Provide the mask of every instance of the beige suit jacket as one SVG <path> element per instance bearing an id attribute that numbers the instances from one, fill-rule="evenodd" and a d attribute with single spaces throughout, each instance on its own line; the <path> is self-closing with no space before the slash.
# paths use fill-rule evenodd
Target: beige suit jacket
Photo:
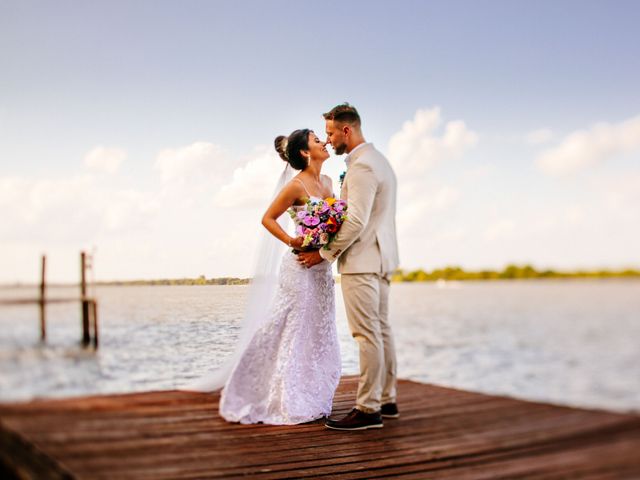
<path id="1" fill-rule="evenodd" d="M 347 201 L 348 206 L 347 217 L 340 230 L 327 249 L 320 249 L 321 256 L 330 262 L 338 260 L 338 270 L 340 274 L 374 273 L 390 274 L 398 267 L 399 263 L 396 228 L 396 212 L 397 180 L 392 168 L 387 159 L 368 142 L 354 149 L 346 159 L 347 167 L 340 196 Z"/>

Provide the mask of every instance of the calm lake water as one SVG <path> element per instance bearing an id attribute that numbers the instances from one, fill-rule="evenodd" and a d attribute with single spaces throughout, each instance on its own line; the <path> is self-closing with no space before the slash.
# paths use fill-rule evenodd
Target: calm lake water
<path id="1" fill-rule="evenodd" d="M 397 343 L 400 377 L 471 390 L 572 405 L 640 412 L 640 282 L 618 280 L 596 281 L 569 281 L 475 282 L 440 285 L 431 283 L 393 284 L 391 296 L 391 315 Z M 39 341 L 38 312 L 36 306 L 0 307 L 0 402 L 33 398 L 177 388 L 220 364 L 232 347 L 243 312 L 247 286 L 147 286 L 141 287 L 96 287 L 99 306 L 101 344 L 98 353 L 78 347 L 81 330 L 78 304 L 51 305 L 48 309 L 48 340 L 43 346 Z M 337 319 L 345 374 L 357 373 L 357 349 L 348 331 L 338 284 Z M 35 289 L 0 289 L 0 298 L 35 297 Z M 77 289 L 51 288 L 50 297 L 75 295 Z"/>

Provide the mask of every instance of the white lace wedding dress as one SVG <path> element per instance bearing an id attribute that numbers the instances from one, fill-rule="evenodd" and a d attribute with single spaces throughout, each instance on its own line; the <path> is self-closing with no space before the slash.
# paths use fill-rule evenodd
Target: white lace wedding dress
<path id="1" fill-rule="evenodd" d="M 333 397 L 339 381 L 341 372 L 341 361 L 335 319 L 334 281 L 330 264 L 325 261 L 308 269 L 299 264 L 295 255 L 287 250 L 282 261 L 274 304 L 270 308 L 265 304 L 265 315 L 269 315 L 269 319 L 255 334 L 235 366 L 222 391 L 219 410 L 221 416 L 230 422 L 275 424 L 279 425 L 304 423 L 331 414 Z"/>

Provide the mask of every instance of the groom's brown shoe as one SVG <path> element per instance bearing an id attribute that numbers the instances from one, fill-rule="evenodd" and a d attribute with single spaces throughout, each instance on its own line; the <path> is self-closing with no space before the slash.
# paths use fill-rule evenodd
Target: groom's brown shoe
<path id="1" fill-rule="evenodd" d="M 383 428 L 383 422 L 380 412 L 370 413 L 366 413 L 355 408 L 341 420 L 327 420 L 325 424 L 327 428 L 339 430 L 363 430 L 373 428 Z"/>
<path id="2" fill-rule="evenodd" d="M 384 418 L 391 418 L 396 419 L 400 416 L 398 408 L 396 403 L 387 403 L 382 405 L 381 410 L 381 416 Z"/>

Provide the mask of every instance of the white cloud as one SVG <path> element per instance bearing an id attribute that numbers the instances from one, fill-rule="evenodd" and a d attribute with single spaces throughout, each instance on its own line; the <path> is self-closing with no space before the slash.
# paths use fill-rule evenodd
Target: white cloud
<path id="1" fill-rule="evenodd" d="M 121 164 L 127 157 L 127 153 L 123 150 L 118 148 L 112 147 L 96 146 L 85 155 L 84 160 L 85 166 L 95 171 L 113 174 L 117 172 Z"/>
<path id="2" fill-rule="evenodd" d="M 581 225 L 588 218 L 587 213 L 584 208 L 579 205 L 572 205 L 564 208 L 564 219 L 568 225 Z"/>
<path id="3" fill-rule="evenodd" d="M 0 233 L 5 240 L 12 241 L 30 242 L 36 244 L 66 242 L 70 244 L 81 244 L 92 239 L 128 231 L 146 225 L 150 215 L 156 212 L 158 207 L 155 195 L 130 189 L 122 189 L 105 185 L 94 176 L 83 174 L 65 178 L 38 178 L 10 177 L 0 178 L 0 216 L 4 221 L 0 223 Z"/>
<path id="4" fill-rule="evenodd" d="M 429 109 L 421 109 L 416 112 L 413 120 L 406 121 L 399 132 L 395 133 L 390 139 L 388 152 L 391 163 L 401 171 L 411 175 L 421 174 L 443 161 L 461 156 L 467 149 L 476 145 L 478 141 L 478 134 L 467 127 L 464 121 L 458 120 L 447 122 L 439 133 L 439 128 L 443 123 L 439 106 Z"/>
<path id="5" fill-rule="evenodd" d="M 554 135 L 550 129 L 546 128 L 542 128 L 530 132 L 525 135 L 525 140 L 527 144 L 534 145 L 539 145 L 547 143 L 553 139 Z"/>
<path id="6" fill-rule="evenodd" d="M 125 190 L 117 190 L 111 195 L 108 203 L 106 203 L 103 209 L 103 216 L 102 225 L 105 230 L 112 232 L 130 231 L 148 226 L 155 217 L 161 210 L 161 204 L 156 195 L 131 189 Z"/>
<path id="7" fill-rule="evenodd" d="M 199 141 L 185 147 L 164 149 L 158 153 L 154 167 L 159 171 L 163 182 L 167 183 L 184 184 L 191 180 L 207 180 L 222 175 L 229 170 L 229 160 L 220 146 L 209 142 Z"/>
<path id="8" fill-rule="evenodd" d="M 83 212 L 94 204 L 87 198 L 93 191 L 93 176 L 84 174 L 62 179 L 36 179 L 21 177 L 5 177 L 0 179 L 0 216 L 3 220 L 0 224 L 0 231 L 5 240 L 25 240 L 32 234 L 35 238 L 44 239 L 57 237 L 56 232 L 62 232 L 65 228 L 65 223 L 70 223 L 74 219 L 80 217 L 84 218 Z"/>
<path id="9" fill-rule="evenodd" d="M 285 164 L 271 147 L 259 146 L 254 151 L 245 164 L 235 169 L 229 182 L 223 185 L 215 196 L 214 202 L 217 206 L 226 207 L 254 207 L 258 204 L 270 198 L 278 179 L 284 170 Z"/>
<path id="10" fill-rule="evenodd" d="M 623 223 L 630 225 L 636 225 L 640 227 L 640 198 L 640 169 L 633 172 L 627 172 L 623 175 L 619 174 L 605 177 L 599 177 L 595 188 L 603 198 L 609 215 L 620 218 Z"/>
<path id="11" fill-rule="evenodd" d="M 400 238 L 401 257 L 404 265 L 418 266 L 427 264 L 422 259 L 425 243 L 431 247 L 437 244 L 444 244 L 462 235 L 464 230 L 448 221 L 451 209 L 458 205 L 462 196 L 458 183 L 454 184 L 450 181 L 444 181 L 437 176 L 438 166 L 450 160 L 461 157 L 478 142 L 478 134 L 467 127 L 464 121 L 458 120 L 445 122 L 442 117 L 440 107 L 429 108 L 416 111 L 413 119 L 405 122 L 400 130 L 391 137 L 388 150 L 388 155 L 398 178 L 398 227 Z M 457 178 L 457 182 L 463 181 L 463 174 Z"/>
<path id="12" fill-rule="evenodd" d="M 415 227 L 424 222 L 425 218 L 432 217 L 435 213 L 445 211 L 457 202 L 461 195 L 459 190 L 449 185 L 443 185 L 431 192 L 421 192 L 412 196 L 412 200 L 407 200 L 405 196 L 401 194 L 403 200 L 398 212 L 398 226 L 401 231 L 417 233 L 420 229 Z"/>
<path id="13" fill-rule="evenodd" d="M 483 232 L 483 236 L 485 240 L 490 241 L 496 241 L 511 238 L 516 230 L 516 223 L 509 219 L 500 219 L 488 225 Z"/>
<path id="14" fill-rule="evenodd" d="M 578 130 L 567 135 L 558 146 L 542 153 L 536 160 L 537 166 L 545 173 L 551 175 L 560 175 L 572 173 L 597 164 L 617 155 L 640 150 L 640 116 L 637 116 L 616 124 L 599 123 L 587 130 Z"/>

